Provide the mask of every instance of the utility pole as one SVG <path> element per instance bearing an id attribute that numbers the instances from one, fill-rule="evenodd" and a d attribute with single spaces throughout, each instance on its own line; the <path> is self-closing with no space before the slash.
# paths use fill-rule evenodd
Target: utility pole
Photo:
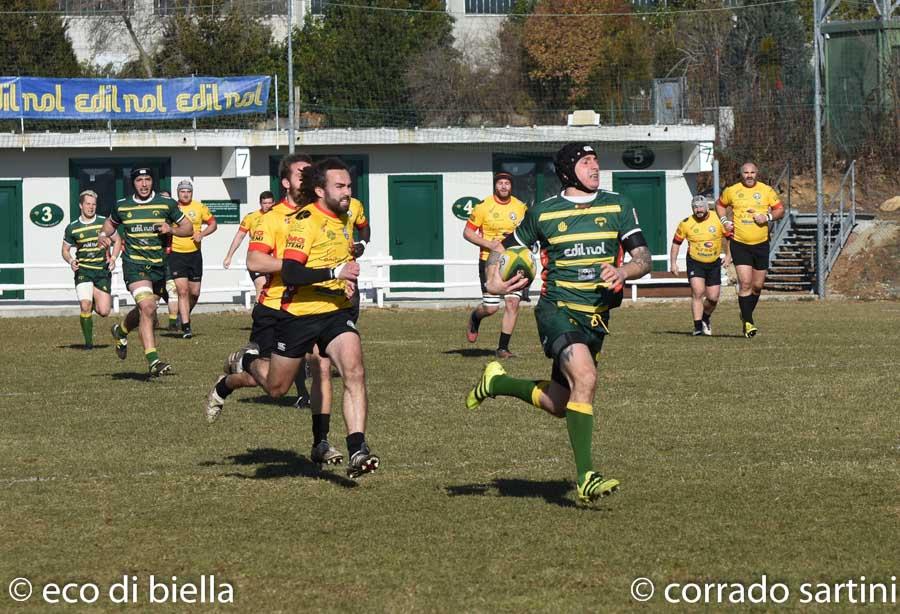
<path id="1" fill-rule="evenodd" d="M 294 124 L 295 116 L 294 84 L 293 77 L 293 60 L 292 45 L 293 23 L 293 0 L 287 0 L 287 6 L 288 35 L 287 44 L 287 77 L 289 94 L 288 107 L 288 152 L 292 155 L 295 151 L 295 128 Z"/>
<path id="2" fill-rule="evenodd" d="M 824 202 L 822 168 L 822 136 L 821 132 L 822 120 L 821 97 L 821 73 L 822 67 L 821 58 L 823 51 L 821 47 L 821 21 L 824 17 L 823 0 L 813 0 L 814 40 L 814 92 L 815 138 L 816 207 L 817 217 L 816 250 L 816 282 L 818 297 L 824 300 L 826 293 L 825 285 L 824 222 Z"/>

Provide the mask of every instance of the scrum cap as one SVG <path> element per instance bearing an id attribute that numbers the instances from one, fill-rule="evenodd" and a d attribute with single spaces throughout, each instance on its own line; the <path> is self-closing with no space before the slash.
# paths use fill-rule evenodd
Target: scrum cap
<path id="1" fill-rule="evenodd" d="M 590 144 L 576 142 L 566 144 L 560 149 L 556 155 L 554 163 L 557 176 L 561 183 L 563 188 L 573 187 L 585 192 L 592 192 L 577 177 L 575 170 L 575 166 L 580 159 L 591 155 L 596 156 L 596 152 Z"/>
<path id="2" fill-rule="evenodd" d="M 706 210 L 710 210 L 710 201 L 706 196 L 702 195 L 697 195 L 692 198 L 691 205 L 692 208 L 701 208 Z"/>
<path id="3" fill-rule="evenodd" d="M 142 176 L 148 176 L 152 178 L 152 173 L 150 168 L 142 166 L 138 166 L 133 168 L 130 175 L 132 182 L 138 178 Z"/>

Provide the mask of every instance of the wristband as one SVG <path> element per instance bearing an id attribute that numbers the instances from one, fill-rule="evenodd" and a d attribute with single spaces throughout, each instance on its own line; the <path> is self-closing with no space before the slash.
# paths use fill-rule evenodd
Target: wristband
<path id="1" fill-rule="evenodd" d="M 331 275 L 331 279 L 338 279 L 342 271 L 347 263 L 343 263 L 330 270 Z"/>
<path id="2" fill-rule="evenodd" d="M 363 239 L 357 242 L 362 245 L 364 248 L 367 247 L 367 241 Z"/>
<path id="3" fill-rule="evenodd" d="M 720 220 L 723 225 L 729 222 L 729 221 L 726 215 L 724 215 L 720 217 Z"/>
<path id="4" fill-rule="evenodd" d="M 768 222 L 772 222 L 773 220 L 773 216 L 771 213 L 767 213 L 766 217 L 767 217 Z"/>

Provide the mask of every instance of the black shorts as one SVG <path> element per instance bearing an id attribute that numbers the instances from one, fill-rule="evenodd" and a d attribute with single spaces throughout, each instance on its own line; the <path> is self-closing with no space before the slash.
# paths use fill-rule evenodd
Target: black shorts
<path id="1" fill-rule="evenodd" d="M 732 240 L 730 244 L 730 248 L 732 260 L 735 266 L 742 265 L 747 265 L 756 270 L 767 270 L 769 267 L 769 241 L 757 244 L 749 245 Z"/>
<path id="2" fill-rule="evenodd" d="M 686 265 L 688 278 L 700 278 L 704 279 L 706 286 L 721 286 L 721 264 L 718 259 L 710 263 L 699 262 L 695 260 L 688 255 L 686 259 Z"/>
<path id="3" fill-rule="evenodd" d="M 351 318 L 354 324 L 358 322 L 360 313 L 360 303 L 361 299 L 358 285 L 355 290 L 353 295 L 350 300 L 351 302 L 350 313 L 351 311 Z"/>
<path id="4" fill-rule="evenodd" d="M 185 253 L 173 252 L 169 255 L 168 260 L 172 279 L 185 278 L 192 282 L 201 282 L 203 273 L 203 265 L 202 252 L 198 250 L 190 253 Z"/>
<path id="5" fill-rule="evenodd" d="M 275 346 L 275 340 L 276 332 L 279 322 L 294 317 L 285 312 L 271 308 L 261 304 L 257 304 L 252 311 L 252 327 L 250 337 L 250 341 L 257 344 L 260 349 L 260 357 L 266 358 L 270 357 Z"/>
<path id="6" fill-rule="evenodd" d="M 303 316 L 294 316 L 289 314 L 289 319 L 279 321 L 275 334 L 275 346 L 272 353 L 287 358 L 301 358 L 311 351 L 317 345 L 321 356 L 327 356 L 326 351 L 327 346 L 339 335 L 349 332 L 359 335 L 352 318 L 352 311 L 348 308 L 322 314 Z"/>

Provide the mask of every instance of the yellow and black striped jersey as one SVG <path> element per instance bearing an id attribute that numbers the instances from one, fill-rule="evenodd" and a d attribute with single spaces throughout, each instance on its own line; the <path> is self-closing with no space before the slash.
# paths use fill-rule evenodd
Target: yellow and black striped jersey
<path id="1" fill-rule="evenodd" d="M 352 227 L 346 214 L 340 216 L 313 203 L 305 207 L 291 219 L 283 258 L 294 260 L 310 268 L 333 268 L 351 260 Z M 288 286 L 281 308 L 297 316 L 303 316 L 326 313 L 351 307 L 345 292 L 346 282 L 338 278 L 303 286 Z"/>
<path id="2" fill-rule="evenodd" d="M 187 205 L 181 205 L 179 202 L 179 209 L 188 217 L 192 224 L 194 233 L 200 232 L 203 224 L 215 219 L 207 206 L 197 201 L 193 201 Z M 178 253 L 192 253 L 200 250 L 200 244 L 194 241 L 192 237 L 183 237 L 173 236 L 172 241 L 172 251 Z"/>
<path id="3" fill-rule="evenodd" d="M 734 238 L 738 242 L 750 245 L 762 243 L 768 240 L 769 236 L 768 224 L 758 225 L 752 218 L 757 214 L 767 214 L 770 208 L 774 209 L 782 206 L 779 197 L 773 188 L 758 181 L 752 188 L 748 188 L 739 182 L 726 188 L 722 193 L 719 199 L 719 203 L 724 206 L 731 206 L 733 210 Z"/>
<path id="4" fill-rule="evenodd" d="M 686 218 L 679 223 L 673 238 L 673 243 L 680 245 L 684 240 L 688 240 L 688 255 L 697 262 L 711 263 L 716 261 L 722 252 L 723 238 L 727 236 L 721 221 L 714 215 L 708 214 L 704 220 L 698 220 L 693 215 Z"/>
<path id="5" fill-rule="evenodd" d="M 285 200 L 276 205 L 268 212 L 262 215 L 252 232 L 248 250 L 261 252 L 272 255 L 277 258 L 283 257 L 287 235 L 287 230 L 292 215 L 299 210 Z M 285 287 L 279 273 L 274 273 L 267 276 L 267 281 L 258 298 L 258 302 L 273 309 L 280 309 Z"/>
<path id="6" fill-rule="evenodd" d="M 513 196 L 505 203 L 498 201 L 491 195 L 475 206 L 467 222 L 467 228 L 481 232 L 484 239 L 490 241 L 501 241 L 518 227 L 524 219 L 527 207 L 523 202 Z M 490 251 L 485 248 L 480 248 L 480 260 L 487 260 Z"/>

